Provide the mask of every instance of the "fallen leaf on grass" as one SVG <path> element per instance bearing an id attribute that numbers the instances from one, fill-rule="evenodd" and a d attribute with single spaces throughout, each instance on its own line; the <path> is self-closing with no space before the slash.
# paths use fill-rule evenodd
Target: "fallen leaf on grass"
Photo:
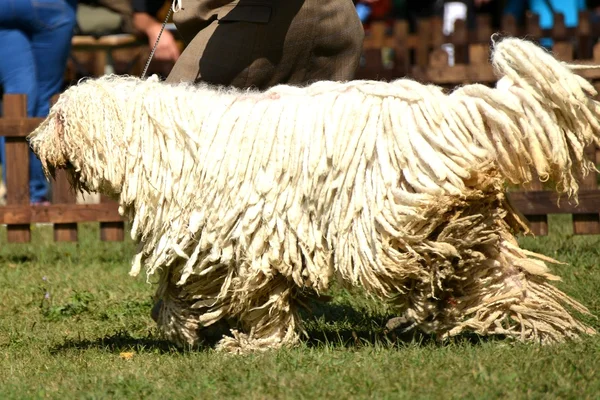
<path id="1" fill-rule="evenodd" d="M 134 354 L 134 352 L 121 352 L 120 354 L 120 358 L 127 360 L 131 360 L 133 358 Z"/>

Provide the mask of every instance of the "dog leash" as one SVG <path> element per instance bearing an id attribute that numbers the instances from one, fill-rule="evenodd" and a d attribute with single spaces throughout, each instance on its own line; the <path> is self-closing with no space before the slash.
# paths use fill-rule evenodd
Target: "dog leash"
<path id="1" fill-rule="evenodd" d="M 150 64 L 153 57 L 162 34 L 165 28 L 167 23 L 173 12 L 179 12 L 182 8 L 182 0 L 173 0 L 171 6 L 168 11 L 156 40 L 141 75 L 141 79 L 144 79 Z"/>

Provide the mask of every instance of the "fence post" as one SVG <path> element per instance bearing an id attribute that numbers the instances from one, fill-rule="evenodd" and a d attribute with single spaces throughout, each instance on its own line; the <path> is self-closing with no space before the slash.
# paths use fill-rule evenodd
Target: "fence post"
<path id="1" fill-rule="evenodd" d="M 100 222 L 100 235 L 102 241 L 124 241 L 124 222 Z M 100 201 L 102 203 L 110 203 L 114 201 L 106 196 L 102 195 Z"/>
<path id="2" fill-rule="evenodd" d="M 494 31 L 491 19 L 489 15 L 478 15 L 476 19 L 475 42 L 478 44 L 486 44 L 488 47 L 491 41 L 490 39 Z"/>
<path id="3" fill-rule="evenodd" d="M 600 234 L 600 210 L 598 213 L 590 214 L 573 214 L 573 234 Z M 580 184 L 580 190 L 593 189 L 598 189 L 597 178 L 597 173 L 593 170 L 584 178 Z M 587 147 L 585 153 L 587 158 L 594 161 L 596 157 L 596 149 L 594 145 Z"/>
<path id="4" fill-rule="evenodd" d="M 577 58 L 580 59 L 588 59 L 593 58 L 593 49 L 592 30 L 590 22 L 590 11 L 581 11 L 579 14 L 579 22 L 577 28 L 577 43 L 578 41 Z"/>
<path id="5" fill-rule="evenodd" d="M 417 22 L 417 39 L 415 51 L 415 62 L 416 66 L 426 68 L 429 63 L 429 57 L 431 38 L 431 19 L 419 19 Z"/>
<path id="6" fill-rule="evenodd" d="M 454 30 L 451 35 L 451 42 L 454 46 L 454 64 L 468 64 L 468 35 L 467 24 L 464 19 L 457 19 L 454 24 Z"/>
<path id="7" fill-rule="evenodd" d="M 536 235 L 540 236 L 544 236 L 548 234 L 548 229 L 547 214 L 525 214 L 524 216 L 528 219 L 531 231 Z M 542 30 L 539 24 L 539 14 L 532 14 L 528 13 L 526 16 L 525 27 L 525 33 L 528 37 L 528 39 L 533 40 L 538 43 L 542 37 Z M 533 180 L 525 191 L 539 191 L 544 189 L 543 185 L 538 176 L 534 174 Z"/>
<path id="8" fill-rule="evenodd" d="M 573 214 L 573 234 L 600 234 L 600 212 L 593 214 Z M 582 181 L 580 184 L 580 190 L 591 189 L 598 189 L 597 174 L 595 171 L 591 171 Z M 594 162 L 598 163 L 597 154 L 597 147 L 593 144 L 584 150 L 586 158 Z M 600 53 L 595 51 L 594 58 L 595 65 L 596 64 L 600 63 Z M 595 86 L 596 90 L 600 90 L 600 83 L 596 83 Z M 597 101 L 600 96 L 596 96 Z"/>
<path id="9" fill-rule="evenodd" d="M 55 172 L 55 179 L 52 183 L 52 204 L 76 204 L 76 195 L 71 191 L 66 172 L 62 169 Z M 54 240 L 60 242 L 77 242 L 78 238 L 78 232 L 77 223 L 57 223 L 53 225 L 54 235 Z M 57 94 L 51 98 L 51 106 L 57 102 L 59 95 Z"/>
<path id="10" fill-rule="evenodd" d="M 539 15 L 532 13 L 527 13 L 525 17 L 525 30 L 524 34 L 527 35 L 527 39 L 533 40 L 538 43 L 542 37 L 542 30 L 539 24 Z"/>
<path id="11" fill-rule="evenodd" d="M 30 206 L 29 179 L 29 147 L 26 141 L 25 137 L 15 136 L 7 136 L 5 139 L 5 147 L 6 160 L 4 160 L 4 165 L 6 169 L 6 201 L 7 205 L 17 205 Z M 9 118 L 27 118 L 27 100 L 26 95 L 20 94 L 5 94 L 3 97 L 3 116 Z M 29 242 L 31 238 L 30 224 L 7 225 L 7 236 L 8 242 Z"/>
<path id="12" fill-rule="evenodd" d="M 552 37 L 555 42 L 567 41 L 572 38 L 568 35 L 567 30 L 567 26 L 566 28 L 564 14 L 560 13 L 553 14 L 554 22 L 551 31 Z"/>
<path id="13" fill-rule="evenodd" d="M 76 204 L 76 197 L 72 192 L 67 178 L 66 171 L 62 170 L 56 171 L 55 180 L 52 184 L 52 204 Z M 78 232 L 77 223 L 56 223 L 54 226 L 54 241 L 76 242 L 78 239 Z"/>
<path id="14" fill-rule="evenodd" d="M 397 20 L 394 24 L 393 30 L 394 44 L 394 69 L 395 77 L 393 78 L 404 77 L 410 73 L 410 55 L 408 46 L 409 26 L 407 21 Z"/>
<path id="15" fill-rule="evenodd" d="M 523 213 L 525 218 L 528 220 L 530 229 L 536 236 L 546 236 L 548 233 L 547 214 L 527 214 Z M 536 174 L 533 180 L 528 189 L 521 189 L 521 191 L 541 191 L 543 188 L 542 184 Z"/>
<path id="16" fill-rule="evenodd" d="M 363 46 L 362 55 L 364 59 L 365 65 L 357 70 L 355 78 L 360 80 L 364 77 L 368 77 L 368 79 L 380 80 L 384 78 L 382 74 L 384 71 L 382 60 L 382 48 L 384 47 L 385 33 L 386 27 L 384 23 L 378 22 L 372 22 L 368 35 L 365 39 Z"/>
<path id="17" fill-rule="evenodd" d="M 520 30 L 517 24 L 516 18 L 512 15 L 508 14 L 503 16 L 501 20 L 501 31 L 503 35 L 516 37 L 520 35 Z"/>

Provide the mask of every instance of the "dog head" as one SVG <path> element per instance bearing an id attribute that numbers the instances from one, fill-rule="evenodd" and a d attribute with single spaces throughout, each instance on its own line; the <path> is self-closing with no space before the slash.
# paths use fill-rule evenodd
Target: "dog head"
<path id="1" fill-rule="evenodd" d="M 110 195 L 118 194 L 121 190 L 130 142 L 128 125 L 132 124 L 131 105 L 136 86 L 141 80 L 129 77 L 108 76 L 96 79 L 89 79 L 71 87 L 61 94 L 58 101 L 51 109 L 48 116 L 38 128 L 27 137 L 32 149 L 39 158 L 47 177 L 54 177 L 56 169 L 65 169 L 74 188 L 79 191 L 98 192 Z"/>

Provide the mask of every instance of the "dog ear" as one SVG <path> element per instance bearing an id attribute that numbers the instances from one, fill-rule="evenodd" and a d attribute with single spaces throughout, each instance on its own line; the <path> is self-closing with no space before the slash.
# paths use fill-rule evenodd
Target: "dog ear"
<path id="1" fill-rule="evenodd" d="M 62 112 L 61 112 L 59 108 L 55 113 L 54 116 L 54 120 L 55 132 L 56 136 L 60 142 L 62 142 L 64 138 L 64 117 Z"/>
<path id="2" fill-rule="evenodd" d="M 66 167 L 68 161 L 64 153 L 65 139 L 65 131 L 64 116 L 60 109 L 55 106 L 45 123 L 45 128 L 48 142 L 44 145 L 45 149 L 37 149 L 41 151 L 40 155 L 42 156 L 40 159 L 47 176 L 54 178 L 56 169 L 61 169 Z"/>

